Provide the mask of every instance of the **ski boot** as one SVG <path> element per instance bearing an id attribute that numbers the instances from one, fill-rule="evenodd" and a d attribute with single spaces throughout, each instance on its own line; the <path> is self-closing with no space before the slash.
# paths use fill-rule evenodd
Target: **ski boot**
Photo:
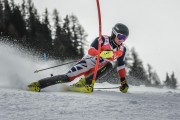
<path id="1" fill-rule="evenodd" d="M 81 78 L 78 82 L 73 84 L 74 85 L 71 85 L 70 91 L 79 92 L 89 93 L 93 92 L 93 88 L 92 85 L 90 85 L 86 83 L 86 79 L 85 78 Z"/>
<path id="2" fill-rule="evenodd" d="M 39 82 L 34 82 L 29 85 L 28 86 L 28 90 L 31 91 L 36 92 L 40 92 L 41 88 L 40 90 L 40 86 Z"/>
<path id="3" fill-rule="evenodd" d="M 122 93 L 127 93 L 129 87 L 127 83 L 127 80 L 123 80 L 122 79 L 121 84 L 120 88 L 119 88 Z"/>
<path id="4" fill-rule="evenodd" d="M 86 84 L 86 79 L 85 78 L 81 78 L 78 82 L 74 83 L 72 86 L 77 87 L 84 87 Z"/>

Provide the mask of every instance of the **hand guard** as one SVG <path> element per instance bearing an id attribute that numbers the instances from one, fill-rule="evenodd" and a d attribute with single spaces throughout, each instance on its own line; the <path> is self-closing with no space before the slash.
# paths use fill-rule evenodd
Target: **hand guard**
<path id="1" fill-rule="evenodd" d="M 106 51 L 102 51 L 100 54 L 100 57 L 103 58 L 112 58 L 113 56 L 113 51 L 109 51 L 105 50 Z"/>

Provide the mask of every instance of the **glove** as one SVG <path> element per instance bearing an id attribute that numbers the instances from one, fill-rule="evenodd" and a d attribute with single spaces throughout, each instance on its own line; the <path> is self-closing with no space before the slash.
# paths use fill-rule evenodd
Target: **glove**
<path id="1" fill-rule="evenodd" d="M 121 80 L 121 87 L 120 85 L 119 90 L 123 93 L 127 93 L 129 87 L 127 83 L 127 80 L 123 79 L 125 80 Z"/>
<path id="2" fill-rule="evenodd" d="M 100 54 L 100 57 L 103 58 L 112 58 L 113 56 L 113 51 L 109 51 L 105 50 L 106 51 L 102 51 Z"/>

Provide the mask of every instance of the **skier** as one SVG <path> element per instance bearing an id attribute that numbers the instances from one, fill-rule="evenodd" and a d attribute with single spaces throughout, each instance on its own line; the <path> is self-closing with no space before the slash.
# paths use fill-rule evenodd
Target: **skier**
<path id="1" fill-rule="evenodd" d="M 126 73 L 124 61 L 126 52 L 126 48 L 123 44 L 127 38 L 129 34 L 129 30 L 127 26 L 121 23 L 117 23 L 112 29 L 112 31 L 111 36 L 102 35 L 101 51 L 100 54 L 99 68 L 97 74 L 97 79 L 113 67 L 112 66 L 111 61 L 117 61 L 117 69 L 119 77 L 120 77 L 121 85 L 119 88 L 122 93 L 126 93 L 127 92 L 129 87 L 127 83 L 126 77 Z M 42 79 L 36 82 L 34 82 L 29 85 L 28 86 L 30 91 L 40 92 L 40 90 L 46 87 L 60 83 L 64 83 L 73 81 L 74 79 L 83 75 L 86 77 L 80 79 L 76 84 L 75 82 L 72 86 L 76 88 L 81 88 L 76 90 L 78 91 L 85 92 L 92 92 L 93 90 L 92 82 L 93 74 L 96 62 L 96 57 L 98 54 L 98 41 L 99 37 L 97 37 L 92 43 L 88 51 L 88 55 L 87 55 L 83 58 L 69 70 L 66 74 L 54 76 Z"/>

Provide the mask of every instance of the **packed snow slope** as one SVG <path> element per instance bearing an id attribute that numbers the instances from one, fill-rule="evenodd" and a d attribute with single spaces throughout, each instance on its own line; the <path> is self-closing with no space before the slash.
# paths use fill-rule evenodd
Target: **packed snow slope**
<path id="1" fill-rule="evenodd" d="M 26 51 L 10 45 L 6 44 L 0 42 L 0 120 L 67 120 L 82 120 L 86 119 L 97 120 L 160 120 L 180 120 L 180 103 L 179 105 L 180 98 L 180 94 L 179 90 L 172 90 L 165 88 L 160 89 L 156 88 L 152 88 L 143 86 L 130 86 L 129 92 L 125 94 L 120 93 L 118 89 L 95 89 L 94 92 L 89 94 L 63 91 L 64 84 L 60 84 L 46 88 L 39 93 L 30 92 L 25 90 L 28 83 L 35 81 L 45 77 L 49 77 L 50 73 L 57 74 L 63 73 L 68 70 L 68 66 L 56 68 L 49 70 L 36 74 L 32 73 L 37 69 L 40 69 L 51 66 L 59 64 L 55 61 L 47 61 L 39 60 L 38 56 L 34 56 Z M 113 85 L 106 82 L 104 83 L 96 83 L 94 88 L 116 87 L 119 85 Z"/>

